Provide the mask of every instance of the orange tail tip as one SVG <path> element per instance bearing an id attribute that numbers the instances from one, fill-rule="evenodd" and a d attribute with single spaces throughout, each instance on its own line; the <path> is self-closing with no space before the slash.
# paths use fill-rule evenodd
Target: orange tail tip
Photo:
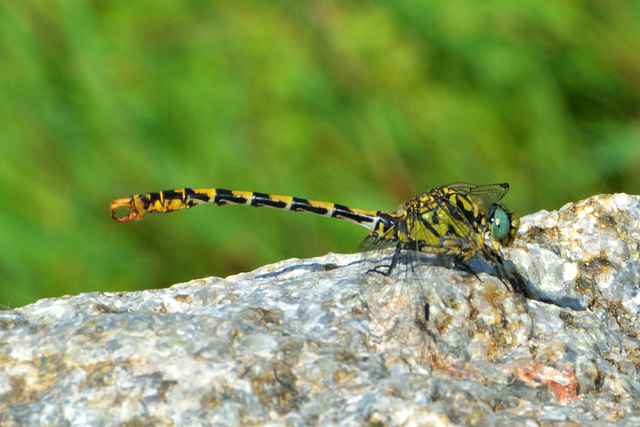
<path id="1" fill-rule="evenodd" d="M 139 213 L 136 209 L 133 197 L 126 198 L 120 198 L 112 201 L 110 207 L 110 214 L 112 219 L 122 223 L 131 221 L 140 220 L 143 216 L 143 214 Z M 127 215 L 121 218 L 117 218 L 115 213 L 117 209 L 122 208 L 132 210 Z"/>

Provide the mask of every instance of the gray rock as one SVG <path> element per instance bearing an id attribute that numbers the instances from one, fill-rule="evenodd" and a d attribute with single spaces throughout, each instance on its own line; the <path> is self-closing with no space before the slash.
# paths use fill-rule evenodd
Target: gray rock
<path id="1" fill-rule="evenodd" d="M 619 194 L 594 197 L 553 212 L 542 212 L 524 217 L 514 246 L 504 251 L 505 267 L 520 279 L 523 292 L 512 292 L 507 282 L 485 272 L 476 274 L 438 265 L 444 260 L 422 255 L 417 259 L 405 258 L 389 277 L 370 270 L 389 261 L 393 251 L 348 255 L 330 255 L 307 260 L 292 259 L 224 279 L 211 277 L 156 290 L 127 293 L 93 293 L 43 300 L 22 308 L 0 312 L 0 425 L 237 425 L 241 424 L 450 425 L 640 425 L 639 283 L 640 198 Z"/>

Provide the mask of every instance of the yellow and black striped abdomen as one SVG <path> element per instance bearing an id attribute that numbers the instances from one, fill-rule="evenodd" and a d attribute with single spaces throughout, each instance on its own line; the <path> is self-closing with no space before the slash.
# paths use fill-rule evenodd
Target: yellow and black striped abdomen
<path id="1" fill-rule="evenodd" d="M 272 208 L 300 212 L 305 212 L 345 220 L 359 224 L 371 230 L 377 224 L 380 213 L 375 211 L 371 211 L 352 208 L 338 204 L 310 200 L 296 197 L 275 195 L 248 191 L 236 191 L 221 189 L 197 189 L 185 188 L 181 189 L 142 194 L 114 200 L 111 204 L 111 217 L 121 223 L 140 219 L 148 213 L 164 213 L 192 207 L 199 204 L 208 203 L 215 204 L 220 206 L 230 204 Z M 126 216 L 119 218 L 115 215 L 117 209 L 127 209 L 131 211 Z"/>

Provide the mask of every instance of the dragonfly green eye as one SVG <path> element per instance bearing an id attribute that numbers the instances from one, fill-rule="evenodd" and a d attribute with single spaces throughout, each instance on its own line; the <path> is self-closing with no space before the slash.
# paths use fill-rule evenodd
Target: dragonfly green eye
<path id="1" fill-rule="evenodd" d="M 509 215 L 505 210 L 505 209 L 498 205 L 493 211 L 490 215 L 491 227 L 491 237 L 497 240 L 502 241 L 508 237 L 510 233 L 511 229 L 511 219 Z"/>

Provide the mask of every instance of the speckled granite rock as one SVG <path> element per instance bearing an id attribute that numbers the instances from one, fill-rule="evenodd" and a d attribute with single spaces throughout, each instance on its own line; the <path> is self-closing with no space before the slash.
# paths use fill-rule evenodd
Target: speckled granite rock
<path id="1" fill-rule="evenodd" d="M 640 198 L 620 194 L 594 197 L 550 213 L 542 212 L 525 217 L 515 245 L 504 252 L 506 267 L 517 272 L 529 297 L 510 291 L 502 281 L 485 273 L 476 274 L 435 266 L 431 256 L 414 269 L 402 268 L 388 277 L 367 270 L 389 259 L 390 253 L 327 256 L 306 260 L 289 260 L 225 279 L 207 278 L 159 290 L 117 294 L 94 293 L 44 300 L 19 309 L 0 312 L 0 425 L 214 425 L 227 424 L 470 425 L 640 425 L 639 283 Z"/>

